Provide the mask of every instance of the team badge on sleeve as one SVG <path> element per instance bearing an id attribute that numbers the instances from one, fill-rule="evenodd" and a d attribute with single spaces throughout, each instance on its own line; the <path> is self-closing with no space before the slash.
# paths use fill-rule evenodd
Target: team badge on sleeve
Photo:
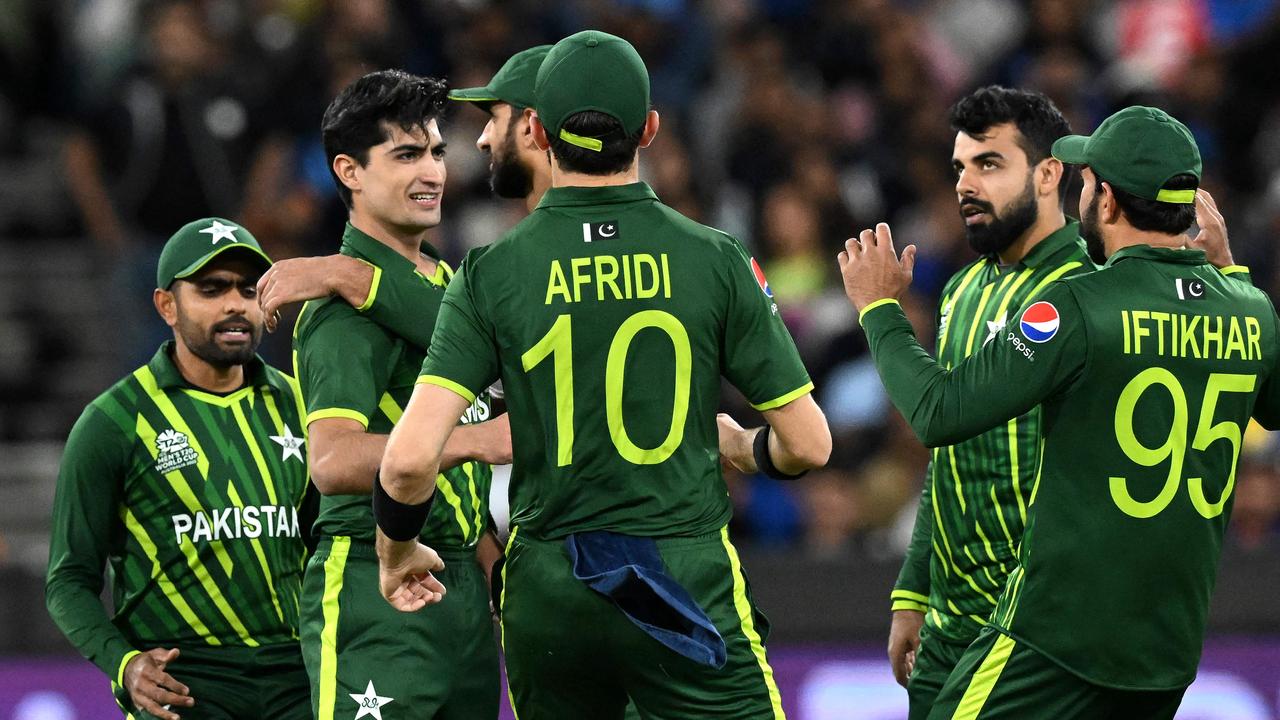
<path id="1" fill-rule="evenodd" d="M 1045 301 L 1040 301 L 1031 305 L 1023 312 L 1020 322 L 1020 329 L 1027 339 L 1036 343 L 1045 343 L 1054 337 L 1058 331 L 1060 324 L 1060 317 L 1055 305 Z"/>
<path id="2" fill-rule="evenodd" d="M 773 298 L 773 293 L 767 281 L 765 274 L 756 260 L 752 256 L 750 263 L 754 276 L 763 293 L 769 298 Z"/>

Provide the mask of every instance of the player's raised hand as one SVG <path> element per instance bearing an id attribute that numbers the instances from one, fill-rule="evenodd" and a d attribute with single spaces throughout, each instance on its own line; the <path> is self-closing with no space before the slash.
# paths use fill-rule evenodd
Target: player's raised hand
<path id="1" fill-rule="evenodd" d="M 357 306 L 363 304 L 368 295 L 372 281 L 373 272 L 370 266 L 352 257 L 337 254 L 328 256 L 292 258 L 275 262 L 262 276 L 257 285 L 257 297 L 266 319 L 267 331 L 275 331 L 279 318 L 278 311 L 285 305 L 338 294 L 346 301 Z"/>
<path id="2" fill-rule="evenodd" d="M 444 563 L 434 550 L 415 541 L 410 552 L 390 554 L 382 552 L 383 543 L 379 543 L 380 587 L 383 596 L 393 607 L 403 612 L 414 612 L 442 600 L 446 592 L 445 586 L 431 573 L 445 569 Z"/>
<path id="3" fill-rule="evenodd" d="M 900 259 L 895 251 L 889 226 L 885 223 L 879 223 L 874 230 L 863 230 L 857 238 L 851 238 L 846 241 L 844 250 L 837 255 L 846 295 L 858 311 L 875 301 L 888 298 L 899 299 L 911 282 L 915 260 L 916 246 L 910 245 L 905 248 Z"/>
<path id="4" fill-rule="evenodd" d="M 906 687 L 915 664 L 917 652 L 921 642 L 920 634 L 924 621 L 924 613 L 912 610 L 897 610 L 892 613 L 891 627 L 888 646 L 888 654 L 895 679 L 901 686 Z"/>
<path id="5" fill-rule="evenodd" d="M 1233 257 L 1230 249 L 1225 221 L 1214 200 L 1207 191 L 1201 189 L 1196 191 L 1195 204 L 1196 222 L 1199 228 L 1198 234 L 1191 240 L 1190 247 L 1204 251 L 1209 262 L 1219 269 L 1234 265 Z"/>
<path id="6" fill-rule="evenodd" d="M 166 672 L 167 665 L 179 656 L 180 651 L 175 648 L 155 648 L 132 657 L 125 668 L 122 679 L 135 707 L 163 720 L 179 720 L 180 716 L 169 708 L 175 707 L 192 707 L 195 703 L 187 686 L 179 682 Z"/>

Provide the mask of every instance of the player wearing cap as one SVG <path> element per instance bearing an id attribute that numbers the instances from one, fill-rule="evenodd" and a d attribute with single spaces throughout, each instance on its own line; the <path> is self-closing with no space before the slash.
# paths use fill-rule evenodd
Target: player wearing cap
<path id="1" fill-rule="evenodd" d="M 720 470 L 721 455 L 740 468 L 789 478 L 826 462 L 831 438 L 806 374 L 761 273 L 737 241 L 665 208 L 638 178 L 637 149 L 649 145 L 658 130 L 658 115 L 649 110 L 648 74 L 634 47 L 620 38 L 589 30 L 556 43 L 538 70 L 533 132 L 539 146 L 552 152 L 552 185 L 532 214 L 497 243 L 470 252 L 447 295 L 418 388 L 390 442 L 374 497 L 384 595 L 398 608 L 412 611 L 437 598 L 441 587 L 423 574 L 436 566 L 435 553 L 412 538 L 422 516 L 438 503 L 430 481 L 456 418 L 477 393 L 502 376 L 512 423 L 515 462 L 512 480 L 513 531 L 505 574 L 503 636 L 514 708 L 522 719 L 621 717 L 629 697 L 644 717 L 783 717 L 763 643 L 764 629 L 726 529 L 731 510 Z M 723 372 L 773 425 L 745 430 L 725 416 L 715 416 Z"/>
<path id="2" fill-rule="evenodd" d="M 1093 270 L 1075 221 L 1064 217 L 1062 192 L 1069 177 L 1061 162 L 1049 155 L 1053 142 L 1071 131 L 1067 122 L 1049 99 L 1038 93 L 994 86 L 978 89 L 953 106 L 949 119 L 956 134 L 952 158 L 959 206 L 969 244 L 981 256 L 953 276 L 944 287 L 939 308 L 936 358 L 945 367 L 954 366 L 1000 336 L 1009 318 L 1056 279 Z M 966 442 L 933 449 L 910 547 L 891 596 L 893 615 L 889 652 L 894 676 L 909 689 L 911 719 L 924 718 L 957 661 L 987 621 L 1015 561 L 1039 456 L 1040 410 L 1034 410 Z"/>
<path id="3" fill-rule="evenodd" d="M 271 262 L 248 231 L 222 218 L 208 218 L 187 224 L 169 239 L 160 257 L 153 303 L 174 334 L 148 362 L 91 402 L 70 432 L 57 481 L 46 592 L 49 613 L 74 646 L 112 679 L 118 702 L 129 717 L 188 718 L 309 718 L 307 680 L 298 643 L 298 603 L 305 550 L 298 513 L 308 482 L 301 404 L 294 379 L 265 364 L 255 353 L 264 323 L 254 295 L 256 281 Z M 112 571 L 114 615 L 110 617 L 100 601 L 105 565 Z"/>
<path id="4" fill-rule="evenodd" d="M 900 265 L 885 224 L 848 242 L 840 260 L 848 297 L 858 309 L 879 371 L 891 398 L 926 444 L 934 446 L 965 440 L 1041 404 L 1045 422 L 1040 461 L 1018 559 L 987 628 L 966 652 L 941 692 L 929 718 L 1171 718 L 1196 673 L 1222 538 L 1228 520 L 1242 433 L 1251 416 L 1270 429 L 1280 427 L 1278 319 L 1267 295 L 1214 269 L 1201 250 L 1187 248 L 1202 162 L 1187 128 L 1158 109 L 1132 106 L 1108 118 L 1090 137 L 1070 136 L 1055 142 L 1052 154 L 1062 162 L 1082 165 L 1081 228 L 1092 256 L 1106 263 L 1099 271 L 1050 284 L 994 341 L 949 371 L 938 366 L 918 345 L 895 299 L 909 283 L 915 248 L 906 248 Z"/>
<path id="5" fill-rule="evenodd" d="M 449 447 L 443 473 L 433 479 L 443 497 L 421 531 L 448 562 L 449 597 L 429 613 L 407 618 L 387 606 L 374 589 L 377 568 L 369 495 L 388 434 L 401 417 L 426 352 L 337 296 L 304 305 L 294 331 L 295 361 L 307 411 L 313 480 L 323 495 L 315 531 L 321 540 L 307 567 L 302 600 L 302 644 L 312 684 L 312 705 L 321 720 L 377 709 L 385 717 L 483 718 L 496 716 L 499 695 L 497 654 L 492 631 L 485 574 L 476 562 L 477 546 L 487 533 L 490 462 L 509 462 L 510 442 L 504 419 L 487 422 L 490 412 L 488 393 L 477 393 Z M 440 296 L 453 273 L 424 237 L 439 221 L 446 177 L 443 142 L 436 122 L 447 96 L 442 82 L 397 71 L 380 71 L 362 77 L 343 90 L 327 109 L 321 128 L 337 189 L 351 211 L 340 253 L 372 266 L 375 277 L 414 278 Z M 403 316 L 402 324 L 432 324 L 434 306 L 401 301 L 387 309 Z"/>

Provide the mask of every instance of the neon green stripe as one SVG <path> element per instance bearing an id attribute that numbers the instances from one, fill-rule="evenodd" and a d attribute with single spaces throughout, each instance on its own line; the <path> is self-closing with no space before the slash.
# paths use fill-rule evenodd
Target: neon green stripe
<path id="1" fill-rule="evenodd" d="M 962 279 L 959 285 L 953 294 L 949 303 L 950 309 L 947 315 L 953 315 L 955 307 L 967 287 L 985 266 L 985 260 L 974 264 Z M 937 357 L 941 358 L 946 348 L 953 322 L 948 321 L 942 332 L 938 347 Z"/>
<path id="2" fill-rule="evenodd" d="M 985 566 L 980 564 L 970 551 L 967 546 L 961 547 L 965 555 L 973 565 L 979 566 L 992 586 L 999 586 L 991 576 L 989 572 Z M 980 594 L 994 607 L 997 603 L 996 598 L 978 586 L 974 580 L 966 574 L 964 577 L 968 580 L 970 585 Z"/>
<path id="3" fill-rule="evenodd" d="M 353 420 L 359 423 L 367 430 L 369 423 L 368 418 L 363 414 L 357 411 L 341 408 L 327 408 L 312 412 L 306 416 L 305 423 L 308 426 L 312 423 L 319 420 L 331 418 L 340 418 Z"/>
<path id="4" fill-rule="evenodd" d="M 235 419 L 257 468 L 266 491 L 270 504 L 279 505 L 271 478 L 271 474 L 256 437 L 249 426 L 241 405 L 237 404 L 231 408 Z"/>
<path id="5" fill-rule="evenodd" d="M 975 580 L 960 569 L 956 563 L 948 538 L 943 525 L 938 503 L 933 503 L 933 508 L 935 516 L 935 529 L 942 538 L 951 569 L 959 577 L 963 579 L 977 592 L 991 599 L 992 605 L 996 602 L 977 585 Z"/>
<path id="6" fill-rule="evenodd" d="M 1013 650 L 1016 641 L 1002 633 L 996 641 L 993 647 L 975 673 L 953 716 L 953 720 L 975 720 L 978 716 L 990 695 Z"/>
<path id="7" fill-rule="evenodd" d="M 123 511 L 123 517 L 127 529 L 135 538 L 152 564 L 151 578 L 156 580 L 163 593 L 185 621 L 203 638 L 211 645 L 222 645 L 221 641 L 211 633 L 182 596 L 172 581 L 160 567 L 157 548 L 143 527 L 127 507 Z"/>
<path id="8" fill-rule="evenodd" d="M 598 139 L 585 137 L 572 133 L 562 128 L 559 132 L 559 138 L 573 145 L 597 152 L 601 152 L 603 147 L 602 141 Z"/>
<path id="9" fill-rule="evenodd" d="M 1020 516 L 1025 526 L 1026 508 L 1020 485 L 1020 464 L 1018 448 L 1018 439 L 1017 418 L 1012 418 L 1007 425 L 1007 432 L 1009 441 L 1011 464 L 1011 481 L 1018 506 Z M 1011 536 L 1009 536 L 1010 542 L 1012 542 Z"/>
<path id="10" fill-rule="evenodd" d="M 322 600 L 323 625 L 321 635 L 318 705 L 318 720 L 334 720 L 336 699 L 338 650 L 337 641 L 340 606 L 339 597 L 343 587 L 344 573 L 350 545 L 350 537 L 336 536 L 332 538 L 329 557 L 324 562 L 325 585 Z"/>
<path id="11" fill-rule="evenodd" d="M 929 607 L 928 605 L 909 600 L 894 600 L 891 605 L 891 611 L 909 610 L 923 613 L 928 611 Z"/>
<path id="12" fill-rule="evenodd" d="M 995 555 L 990 541 L 983 530 L 979 521 L 975 518 L 974 525 L 976 530 L 983 543 L 987 556 L 993 562 L 998 563 L 999 561 Z M 1000 583 L 992 581 L 994 585 L 999 585 Z M 996 509 L 997 513 L 999 509 L 997 505 Z"/>
<path id="13" fill-rule="evenodd" d="M 484 523 L 483 514 L 481 510 L 481 503 L 475 479 L 475 465 L 471 462 L 467 462 L 462 465 L 462 469 L 468 480 L 468 486 L 472 503 L 473 517 L 475 532 L 474 538 L 478 540 L 481 536 L 484 530 Z"/>
<path id="14" fill-rule="evenodd" d="M 995 490 L 995 484 L 990 485 L 990 496 L 992 501 L 992 505 L 996 510 L 996 515 L 998 519 L 1010 550 L 1011 554 L 1016 556 L 1015 548 L 1016 544 L 1012 537 L 1011 533 L 1003 516 L 1003 512 L 998 501 Z"/>
<path id="15" fill-rule="evenodd" d="M 229 408 L 238 403 L 253 392 L 253 387 L 247 387 L 225 396 L 216 395 L 202 391 L 189 388 L 183 388 L 181 392 L 194 399 L 215 406 L 225 408 Z"/>
<path id="16" fill-rule="evenodd" d="M 781 407 L 811 392 L 814 388 L 813 382 L 809 382 L 804 385 L 783 395 L 768 401 L 758 404 L 752 404 L 752 407 L 758 411 L 765 411 Z"/>
<path id="17" fill-rule="evenodd" d="M 1003 297 L 998 307 L 996 317 L 998 322 L 1002 318 L 1007 317 L 1007 311 L 1010 303 L 1015 296 L 1022 285 L 1031 278 L 1035 271 L 1029 268 L 1018 274 L 1017 279 Z"/>
<path id="18" fill-rule="evenodd" d="M 888 305 L 896 305 L 901 307 L 900 302 L 894 298 L 883 298 L 872 302 L 865 306 L 859 313 L 859 320 L 860 322 L 865 315 L 876 308 Z"/>
<path id="19" fill-rule="evenodd" d="M 1042 435 L 1040 442 L 1039 451 L 1039 460 L 1028 506 L 1033 506 L 1037 495 L 1040 482 L 1044 459 L 1044 447 L 1045 443 Z M 1024 517 L 1024 525 L 1025 523 L 1025 515 Z"/>
<path id="20" fill-rule="evenodd" d="M 770 697 L 774 718 L 786 719 L 781 703 L 780 693 L 774 680 L 773 671 L 766 658 L 762 640 L 754 626 L 751 604 L 746 593 L 746 583 L 737 552 L 729 539 L 728 526 L 723 526 L 721 532 L 721 539 L 729 559 L 733 579 L 734 603 L 743 633 L 746 637 L 761 669 L 764 681 Z"/>
<path id="21" fill-rule="evenodd" d="M 258 538 L 249 538 L 253 550 L 263 572 L 263 575 L 270 593 L 273 605 L 281 622 L 285 621 L 283 612 L 275 587 L 274 589 L 273 573 L 266 558 L 265 553 Z M 228 496 L 232 503 L 239 508 L 245 506 L 232 484 L 228 483 Z"/>
<path id="22" fill-rule="evenodd" d="M 966 511 L 966 502 L 963 493 L 962 484 L 958 470 L 958 466 L 954 446 L 948 446 L 947 451 L 951 468 L 956 493 L 962 514 Z"/>
<path id="23" fill-rule="evenodd" d="M 393 425 L 398 423 L 403 415 L 403 410 L 395 400 L 389 393 L 384 393 L 379 402 L 378 407 Z"/>
<path id="24" fill-rule="evenodd" d="M 123 687 L 124 683 L 123 674 L 130 660 L 134 657 L 141 654 L 141 651 L 135 650 L 131 650 L 125 654 L 120 662 L 116 678 L 116 684 Z"/>
<path id="25" fill-rule="evenodd" d="M 895 589 L 891 593 L 891 599 L 901 599 L 914 600 L 924 604 L 928 604 L 929 600 L 928 596 L 908 590 Z"/>
<path id="26" fill-rule="evenodd" d="M 934 620 L 935 626 L 940 627 L 944 626 L 944 622 L 943 618 L 936 608 L 930 608 L 930 612 Z"/>
<path id="27" fill-rule="evenodd" d="M 505 561 L 501 570 L 502 586 L 499 597 L 499 608 L 500 642 L 505 655 L 505 598 L 508 585 L 507 580 L 507 564 Z M 511 549 L 518 532 L 518 525 L 512 528 L 504 552 L 504 557 L 510 559 Z M 518 720 L 518 713 L 509 681 L 507 691 L 509 702 L 513 715 Z"/>
<path id="28" fill-rule="evenodd" d="M 440 376 L 434 375 L 424 374 L 417 379 L 416 384 L 429 384 L 444 388 L 452 391 L 464 398 L 469 403 L 474 403 L 476 399 L 476 395 L 457 382 Z"/>
<path id="29" fill-rule="evenodd" d="M 978 327 L 981 323 L 985 309 L 995 286 L 993 285 L 986 285 L 980 299 L 978 307 L 972 319 L 964 353 L 965 357 L 969 357 L 972 353 Z"/>
<path id="30" fill-rule="evenodd" d="M 1231 265 L 1221 269 L 1220 273 L 1224 275 L 1230 275 L 1240 273 L 1249 273 L 1250 271 L 1247 266 L 1237 265 Z"/>
<path id="31" fill-rule="evenodd" d="M 382 269 L 378 266 L 363 260 L 360 260 L 371 267 L 373 271 L 371 282 L 367 297 L 363 303 L 354 309 L 360 312 L 366 311 L 373 306 L 379 289 L 382 273 Z"/>
<path id="32" fill-rule="evenodd" d="M 449 481 L 442 473 L 436 476 L 436 486 L 447 502 L 454 510 L 456 519 L 461 529 L 462 537 L 464 542 L 468 539 L 470 531 L 470 527 L 465 515 L 461 499 Z"/>
<path id="33" fill-rule="evenodd" d="M 160 389 L 154 376 L 148 367 L 144 366 L 133 373 L 135 377 L 166 419 L 174 429 L 187 435 L 188 443 L 198 454 L 197 466 L 201 475 L 207 477 L 209 466 L 207 457 L 196 438 L 166 394 Z"/>
<path id="34" fill-rule="evenodd" d="M 1196 190 L 1189 189 L 1185 190 L 1174 190 L 1162 189 L 1157 192 L 1156 201 L 1161 202 L 1177 204 L 1194 204 L 1196 194 Z"/>
<path id="35" fill-rule="evenodd" d="M 935 555 L 939 557 L 943 557 L 942 549 L 938 545 L 935 539 L 931 541 L 931 546 Z M 944 576 L 948 578 L 952 575 L 951 570 L 948 563 L 941 563 L 944 570 Z"/>
<path id="36" fill-rule="evenodd" d="M 1076 268 L 1080 267 L 1084 264 L 1077 261 L 1073 261 L 1065 264 L 1047 275 L 1040 281 L 1026 297 L 1023 302 L 1024 305 L 1031 302 L 1040 292 L 1046 285 L 1060 278 L 1067 273 Z"/>

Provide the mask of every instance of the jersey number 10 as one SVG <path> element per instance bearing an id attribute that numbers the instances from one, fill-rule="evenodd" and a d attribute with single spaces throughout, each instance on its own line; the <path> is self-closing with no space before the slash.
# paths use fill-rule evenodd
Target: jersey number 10
<path id="1" fill-rule="evenodd" d="M 1164 485 L 1156 497 L 1146 502 L 1135 500 L 1130 494 L 1124 477 L 1110 477 L 1110 493 L 1115 504 L 1125 513 L 1136 518 L 1150 518 L 1162 512 L 1172 501 L 1180 484 L 1187 449 L 1189 410 L 1185 391 L 1177 377 L 1165 368 L 1151 367 L 1136 375 L 1121 392 L 1115 415 L 1115 431 L 1120 447 L 1133 462 L 1148 468 L 1169 461 L 1169 472 Z M 1205 518 L 1214 518 L 1221 514 L 1234 486 L 1243 432 L 1238 423 L 1228 421 L 1212 424 L 1216 407 L 1221 393 L 1252 393 L 1257 375 L 1214 373 L 1209 376 L 1191 448 L 1202 452 L 1216 441 L 1225 439 L 1231 444 L 1231 468 L 1221 496 L 1215 503 L 1206 499 L 1202 477 L 1187 478 L 1188 490 L 1193 506 Z M 1172 398 L 1173 410 L 1169 432 L 1164 444 L 1154 448 L 1147 447 L 1137 438 L 1134 428 L 1134 416 L 1139 399 L 1155 385 L 1163 386 Z"/>
<path id="2" fill-rule="evenodd" d="M 610 343 L 605 370 L 605 398 L 608 429 L 614 446 L 623 458 L 636 465 L 658 464 L 668 459 L 682 443 L 689 405 L 692 359 L 691 345 L 684 325 L 672 314 L 659 310 L 644 310 L 631 315 L 621 324 Z M 656 328 L 669 336 L 674 350 L 674 398 L 671 422 L 665 439 L 655 448 L 641 448 L 632 441 L 626 431 L 622 410 L 625 368 L 628 351 L 636 335 L 645 328 Z M 521 356 L 523 369 L 527 374 L 549 357 L 553 361 L 557 431 L 557 467 L 572 465 L 574 437 L 574 375 L 572 345 L 572 320 L 570 314 L 561 314 L 542 338 Z"/>

